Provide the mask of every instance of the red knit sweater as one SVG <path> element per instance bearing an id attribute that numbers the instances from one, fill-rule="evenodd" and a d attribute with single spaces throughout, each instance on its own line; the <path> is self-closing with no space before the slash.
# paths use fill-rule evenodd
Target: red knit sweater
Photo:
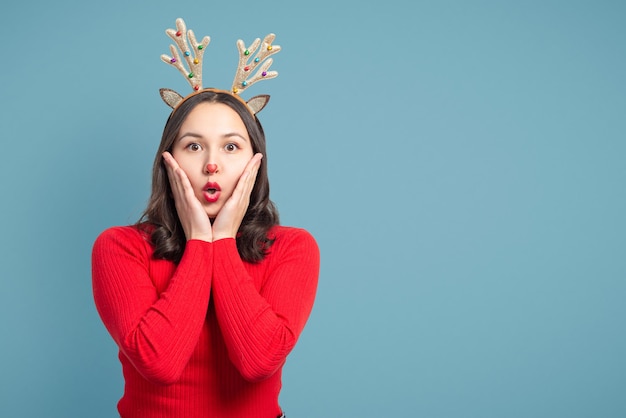
<path id="1" fill-rule="evenodd" d="M 146 235 L 133 227 L 114 227 L 103 232 L 95 241 L 92 258 L 93 289 L 96 306 L 103 322 L 117 344 L 125 382 L 124 394 L 118 404 L 118 411 L 123 418 L 139 417 L 143 418 L 210 417 L 273 418 L 281 414 L 278 397 L 281 386 L 281 370 L 287 356 L 294 346 L 307 320 L 313 305 L 319 273 L 319 250 L 312 236 L 304 230 L 278 226 L 271 229 L 269 236 L 276 238 L 267 257 L 258 264 L 242 262 L 233 239 L 222 239 L 212 243 L 196 240 L 189 240 L 179 264 L 152 258 L 153 249 Z"/>

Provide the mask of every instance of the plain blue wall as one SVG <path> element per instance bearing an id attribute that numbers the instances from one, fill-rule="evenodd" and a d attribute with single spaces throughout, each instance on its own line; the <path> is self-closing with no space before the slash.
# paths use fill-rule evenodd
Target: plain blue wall
<path id="1" fill-rule="evenodd" d="M 211 35 L 212 42 L 205 55 L 205 84 L 228 88 L 237 62 L 235 39 L 251 40 L 273 31 L 284 50 L 274 58 L 279 78 L 253 86 L 246 94 L 270 93 L 273 101 L 260 115 L 267 132 L 272 195 L 281 210 L 283 223 L 307 228 L 318 238 L 323 261 L 317 302 L 307 328 L 286 366 L 281 401 L 290 417 L 626 417 L 626 339 L 623 332 L 626 313 L 626 116 L 626 5 L 620 1 L 328 1 L 303 2 L 215 1 L 122 1 L 94 2 L 61 0 L 54 2 L 5 2 L 0 6 L 2 47 L 0 125 L 3 151 L 0 166 L 2 205 L 0 320 L 0 415 L 4 417 L 112 417 L 123 387 L 116 348 L 97 316 L 91 296 L 90 253 L 94 238 L 106 227 L 135 222 L 148 197 L 152 161 L 168 111 L 156 92 L 160 86 L 189 91 L 179 73 L 159 60 L 171 42 L 163 32 L 182 16 L 198 35 Z"/>

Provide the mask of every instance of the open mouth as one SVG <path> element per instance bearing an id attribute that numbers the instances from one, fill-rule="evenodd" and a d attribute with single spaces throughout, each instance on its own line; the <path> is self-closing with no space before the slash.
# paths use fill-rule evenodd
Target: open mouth
<path id="1" fill-rule="evenodd" d="M 205 200 L 209 203 L 213 203 L 218 200 L 221 193 L 221 189 L 218 183 L 212 182 L 208 182 L 203 189 L 203 195 Z"/>
<path id="2" fill-rule="evenodd" d="M 209 182 L 204 186 L 203 190 L 210 193 L 214 193 L 220 191 L 221 191 L 221 189 L 218 183 L 214 182 Z"/>

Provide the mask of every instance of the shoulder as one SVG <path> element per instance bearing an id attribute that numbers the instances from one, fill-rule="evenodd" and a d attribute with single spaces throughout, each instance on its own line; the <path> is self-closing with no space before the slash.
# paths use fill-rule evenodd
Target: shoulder
<path id="1" fill-rule="evenodd" d="M 268 237 L 274 240 L 270 252 L 278 252 L 282 253 L 295 251 L 301 253 L 308 253 L 313 256 L 319 258 L 319 250 L 317 242 L 311 233 L 304 229 L 295 227 L 285 226 L 273 226 L 268 232 Z"/>
<path id="2" fill-rule="evenodd" d="M 311 233 L 304 229 L 295 227 L 277 225 L 279 226 L 273 226 L 268 232 L 268 237 L 275 240 L 275 243 L 285 244 L 286 243 L 296 241 L 300 241 L 307 242 L 316 246 L 317 244 L 314 238 Z"/>
<path id="3" fill-rule="evenodd" d="M 121 240 L 128 240 L 132 241 L 141 239 L 142 241 L 148 234 L 143 230 L 134 225 L 130 225 L 128 226 L 114 226 L 106 229 L 100 233 L 96 239 L 96 242 L 100 241 Z"/>
<path id="4" fill-rule="evenodd" d="M 133 248 L 137 249 L 146 249 L 151 246 L 149 243 L 149 227 L 141 226 L 129 225 L 131 226 L 116 226 L 108 228 L 99 234 L 94 243 L 94 251 L 121 247 L 129 249 Z"/>

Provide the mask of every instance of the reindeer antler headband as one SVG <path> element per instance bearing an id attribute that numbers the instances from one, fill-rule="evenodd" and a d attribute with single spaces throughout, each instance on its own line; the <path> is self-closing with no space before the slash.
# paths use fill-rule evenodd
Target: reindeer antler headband
<path id="1" fill-rule="evenodd" d="M 185 98 L 173 90 L 164 88 L 160 89 L 161 96 L 167 105 L 174 109 L 187 98 L 203 90 L 224 91 L 211 88 L 203 89 L 202 82 L 202 76 L 203 54 L 210 41 L 210 37 L 206 36 L 198 43 L 192 30 L 187 31 L 185 22 L 179 17 L 176 21 L 177 30 L 167 28 L 166 33 L 177 45 L 178 50 L 174 45 L 170 45 L 171 57 L 165 54 L 161 55 L 162 61 L 173 66 L 178 69 L 195 91 Z M 246 102 L 237 95 L 258 81 L 273 78 L 279 74 L 275 71 L 268 71 L 273 61 L 270 56 L 280 51 L 280 46 L 271 44 L 276 36 L 270 33 L 264 38 L 263 42 L 258 38 L 247 48 L 242 40 L 236 41 L 239 52 L 239 63 L 231 89 L 229 93 L 243 101 L 254 115 L 263 109 L 269 100 L 269 95 L 257 95 Z M 179 53 L 179 49 L 188 66 L 188 70 L 184 65 Z"/>

